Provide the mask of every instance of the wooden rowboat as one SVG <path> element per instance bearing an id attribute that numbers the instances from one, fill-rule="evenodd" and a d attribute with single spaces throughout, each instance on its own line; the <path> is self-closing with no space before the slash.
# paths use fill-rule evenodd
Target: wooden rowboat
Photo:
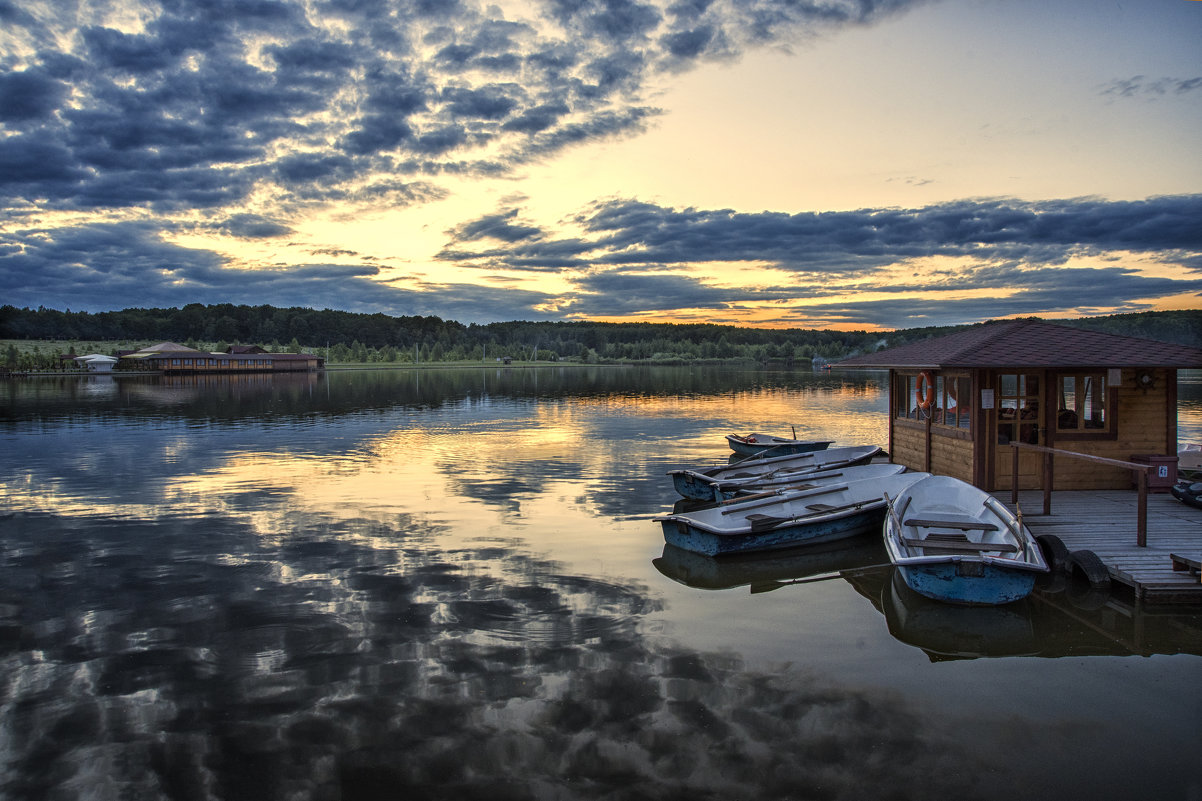
<path id="1" fill-rule="evenodd" d="M 760 480 L 725 482 L 714 484 L 714 497 L 718 500 L 727 500 L 743 496 L 771 491 L 780 491 L 792 488 L 808 488 L 821 485 L 828 485 L 840 482 L 860 481 L 873 478 L 880 478 L 905 472 L 906 466 L 899 464 L 880 463 L 882 464 L 863 464 L 826 470 L 785 473 L 771 476 Z"/>
<path id="2" fill-rule="evenodd" d="M 738 498 L 704 509 L 653 518 L 662 524 L 665 541 L 679 548 L 709 556 L 754 552 L 834 541 L 879 528 L 885 509 L 885 493 L 892 495 L 930 474 L 924 473 L 901 473 L 885 477 L 840 483 L 809 489 L 774 491 L 767 497 Z"/>
<path id="3" fill-rule="evenodd" d="M 1019 600 L 1031 594 L 1037 575 L 1050 570 L 1038 542 L 1016 516 L 997 499 L 966 482 L 946 476 L 931 476 L 907 486 L 899 495 L 889 494 L 889 510 L 883 527 L 886 550 L 908 587 L 922 595 L 943 602 L 972 605 L 999 605 Z"/>
<path id="4" fill-rule="evenodd" d="M 749 456 L 768 451 L 775 455 L 807 453 L 826 449 L 833 441 L 791 439 L 760 433 L 752 433 L 745 435 L 728 434 L 726 438 L 732 450 L 736 453 Z"/>
<path id="5" fill-rule="evenodd" d="M 789 484 L 791 479 L 805 473 L 827 471 L 867 463 L 885 452 L 877 446 L 847 446 L 800 454 L 788 454 L 748 459 L 732 464 L 700 469 L 678 469 L 669 471 L 676 491 L 683 497 L 696 500 L 715 500 L 716 485 L 730 483 L 732 492 L 741 483 L 770 483 L 777 478 L 783 479 L 777 484 Z"/>

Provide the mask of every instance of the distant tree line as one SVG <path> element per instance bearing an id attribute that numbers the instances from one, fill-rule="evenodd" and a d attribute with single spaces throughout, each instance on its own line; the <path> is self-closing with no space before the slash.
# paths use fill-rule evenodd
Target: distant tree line
<path id="1" fill-rule="evenodd" d="M 706 324 L 564 322 L 509 322 L 468 325 L 431 316 L 395 316 L 293 307 L 190 304 L 181 308 L 138 308 L 96 313 L 0 306 L 0 339 L 110 342 L 117 341 L 156 342 L 173 341 L 208 350 L 222 350 L 228 344 L 257 344 L 274 351 L 314 352 L 334 363 L 512 360 L 565 360 L 589 363 L 640 361 L 664 364 L 738 361 L 795 365 L 816 359 L 837 360 L 851 355 L 953 332 L 967 326 L 904 329 L 888 333 L 807 329 L 765 329 Z M 1106 332 L 1202 347 L 1202 309 L 1093 317 L 1061 322 Z M 10 347 L 5 359 L 10 365 L 15 351 Z"/>

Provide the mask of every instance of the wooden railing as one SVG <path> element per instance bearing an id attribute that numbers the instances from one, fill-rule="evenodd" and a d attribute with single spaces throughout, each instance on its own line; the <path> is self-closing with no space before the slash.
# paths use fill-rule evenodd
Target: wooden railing
<path id="1" fill-rule="evenodd" d="M 1137 547 L 1147 547 L 1147 510 L 1148 476 L 1152 465 L 1129 462 L 1043 446 L 1020 443 L 1009 443 L 1013 449 L 1012 488 L 1012 503 L 1017 505 L 1018 497 L 1019 454 L 1020 449 L 1042 453 L 1042 467 L 1043 515 L 1051 515 L 1051 496 L 1054 479 L 1053 456 L 1057 454 L 1100 464 L 1128 469 L 1136 472 L 1138 497 L 1137 504 Z"/>

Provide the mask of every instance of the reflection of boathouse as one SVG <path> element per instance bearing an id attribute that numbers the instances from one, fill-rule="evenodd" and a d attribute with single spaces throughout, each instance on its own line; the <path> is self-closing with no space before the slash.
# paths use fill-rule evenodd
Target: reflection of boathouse
<path id="1" fill-rule="evenodd" d="M 1011 489 L 1015 442 L 1123 461 L 1147 456 L 1171 467 L 1177 452 L 1177 369 L 1202 367 L 1201 349 L 1089 331 L 1035 320 L 989 322 L 953 334 L 844 360 L 836 367 L 889 369 L 890 399 L 889 450 L 894 461 L 912 468 L 958 477 L 988 491 Z M 1131 471 L 1074 458 L 1056 461 L 1055 489 L 1119 489 L 1131 486 Z M 1040 487 L 1041 452 L 1019 449 L 1019 489 Z"/>
<path id="2" fill-rule="evenodd" d="M 174 343 L 166 342 L 121 355 L 121 367 L 142 370 L 155 370 L 170 374 L 269 372 L 298 372 L 315 371 L 323 368 L 323 359 L 311 354 L 271 353 L 257 346 L 234 346 L 221 353 L 204 352 Z"/>

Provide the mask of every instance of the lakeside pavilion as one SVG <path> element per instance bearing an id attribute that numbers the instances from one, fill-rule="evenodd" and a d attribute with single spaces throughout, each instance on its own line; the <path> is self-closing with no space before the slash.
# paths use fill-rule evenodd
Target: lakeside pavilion
<path id="1" fill-rule="evenodd" d="M 832 367 L 889 370 L 889 452 L 893 461 L 912 469 L 957 477 L 989 492 L 1012 489 L 1015 450 L 1018 457 L 1018 489 L 1041 488 L 1043 452 L 1012 446 L 1021 443 L 1123 462 L 1137 461 L 1162 467 L 1159 486 L 1171 484 L 1176 475 L 1177 433 L 1177 369 L 1202 369 L 1202 349 L 1092 331 L 1038 320 L 1009 320 L 984 323 L 956 333 L 842 360 Z M 1132 487 L 1131 470 L 1081 458 L 1056 458 L 1053 490 L 1124 489 Z"/>

